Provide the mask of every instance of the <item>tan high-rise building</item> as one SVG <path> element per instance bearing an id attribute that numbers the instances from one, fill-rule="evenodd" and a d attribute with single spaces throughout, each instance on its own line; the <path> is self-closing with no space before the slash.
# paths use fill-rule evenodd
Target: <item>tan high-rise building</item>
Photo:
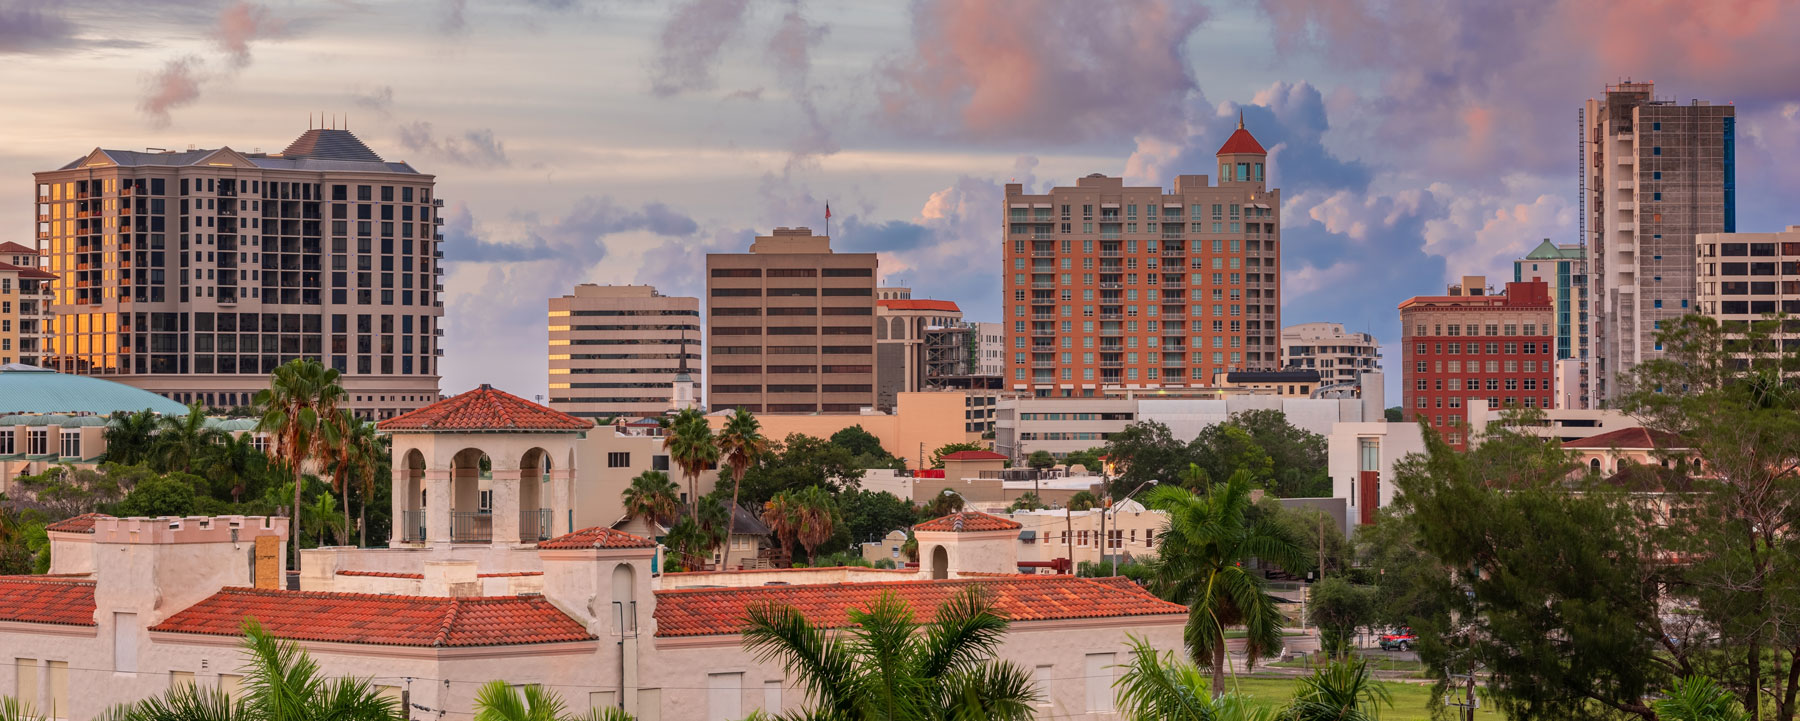
<path id="1" fill-rule="evenodd" d="M 1785 313 L 1790 319 L 1770 330 L 1775 348 L 1791 353 L 1800 349 L 1800 328 L 1793 319 L 1800 318 L 1800 225 L 1790 225 L 1783 232 L 1702 234 L 1696 237 L 1699 275 L 1697 311 L 1732 327 L 1763 321 L 1768 313 Z"/>
<path id="2" fill-rule="evenodd" d="M 919 391 L 926 387 L 931 376 L 930 342 L 934 331 L 959 325 L 963 314 L 957 304 L 951 301 L 913 298 L 910 288 L 882 287 L 877 290 L 876 324 L 877 370 L 877 406 L 883 410 L 893 410 L 898 393 Z"/>
<path id="3" fill-rule="evenodd" d="M 316 358 L 342 373 L 346 407 L 365 417 L 389 417 L 438 399 L 439 318 L 443 315 L 437 227 L 442 203 L 434 194 L 434 179 L 403 162 L 384 161 L 347 130 L 310 129 L 280 153 L 240 152 L 230 148 L 178 151 L 95 150 L 59 169 L 36 173 L 37 238 L 56 277 L 52 366 L 65 372 L 100 375 L 181 401 L 224 407 L 247 404 L 277 366 L 297 358 Z"/>
<path id="4" fill-rule="evenodd" d="M 687 372 L 692 393 L 692 372 L 700 366 L 701 333 L 698 298 L 664 296 L 648 285 L 605 286 L 581 283 L 572 294 L 548 299 L 550 408 L 580 417 L 601 418 L 658 416 L 669 410 L 678 377 Z"/>
<path id="5" fill-rule="evenodd" d="M 41 366 L 51 324 L 51 282 L 56 276 L 39 269 L 39 253 L 34 249 L 14 242 L 0 242 L 0 365 L 15 363 Z"/>
<path id="6" fill-rule="evenodd" d="M 1380 366 L 1380 344 L 1372 334 L 1357 332 L 1347 332 L 1342 323 L 1316 322 L 1294 325 L 1282 329 L 1280 340 L 1285 369 L 1294 370 L 1317 370 L 1321 386 L 1356 383 L 1364 372 L 1378 370 Z"/>
<path id="7" fill-rule="evenodd" d="M 759 413 L 853 413 L 875 405 L 875 315 L 877 259 L 874 253 L 833 253 L 829 237 L 813 235 L 810 228 L 778 228 L 769 236 L 758 237 L 746 254 L 707 254 L 707 404 L 711 410 L 742 408 Z"/>
<path id="8" fill-rule="evenodd" d="M 1122 179 L 1095 174 L 1041 195 L 1026 194 L 1021 184 L 1007 184 L 1005 201 L 1005 320 L 1008 325 L 1007 388 L 1036 396 L 1103 396 L 1108 389 L 1206 387 L 1218 371 L 1279 369 L 1280 289 L 1280 191 L 1265 189 L 1265 151 L 1241 124 L 1217 153 L 1220 174 L 1216 185 L 1205 175 L 1179 175 L 1171 188 L 1125 186 Z"/>
<path id="9" fill-rule="evenodd" d="M 1608 86 L 1603 99 L 1588 99 L 1582 113 L 1582 180 L 1589 276 L 1590 400 L 1595 407 L 1609 407 L 1623 390 L 1619 380 L 1638 363 L 1661 356 L 1655 337 L 1660 323 L 1692 312 L 1696 293 L 1695 237 L 1701 233 L 1735 232 L 1735 108 L 1694 99 L 1686 104 L 1656 97 L 1652 83 L 1626 83 Z"/>

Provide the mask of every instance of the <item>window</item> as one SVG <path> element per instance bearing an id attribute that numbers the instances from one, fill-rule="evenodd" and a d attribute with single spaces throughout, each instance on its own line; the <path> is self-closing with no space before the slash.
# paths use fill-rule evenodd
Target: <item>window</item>
<path id="1" fill-rule="evenodd" d="M 1038 703 L 1040 707 L 1048 708 L 1054 705 L 1052 694 L 1052 682 L 1054 678 L 1054 665 L 1043 664 L 1035 666 L 1033 674 L 1033 684 L 1039 698 Z M 1156 209 L 1151 205 L 1152 210 Z"/>
<path id="2" fill-rule="evenodd" d="M 607 467 L 612 468 L 626 468 L 630 467 L 630 452 L 609 452 L 607 458 Z"/>
<path id="3" fill-rule="evenodd" d="M 29 703 L 35 708 L 38 704 L 40 686 L 39 679 L 39 663 L 37 659 L 21 658 L 15 658 L 15 675 L 16 685 L 14 697 Z"/>
<path id="4" fill-rule="evenodd" d="M 1086 711 L 1090 713 L 1112 713 L 1115 707 L 1112 684 L 1113 680 L 1115 654 L 1111 653 L 1086 654 L 1084 661 L 1084 676 L 1086 692 Z"/>
<path id="5" fill-rule="evenodd" d="M 113 613 L 114 634 L 113 655 L 113 671 L 123 673 L 135 673 L 138 665 L 138 645 L 139 629 L 137 615 L 133 613 Z"/>
<path id="6" fill-rule="evenodd" d="M 743 673 L 714 673 L 707 676 L 708 701 L 706 718 L 710 721 L 736 721 L 741 718 L 742 685 Z"/>
<path id="7" fill-rule="evenodd" d="M 59 429 L 60 456 L 64 458 L 81 458 L 81 438 L 77 429 L 71 428 Z"/>
<path id="8" fill-rule="evenodd" d="M 68 681 L 68 661 L 48 661 L 46 665 L 47 678 L 50 688 L 50 702 L 47 708 L 49 712 L 48 716 L 53 719 L 64 719 L 69 718 Z"/>

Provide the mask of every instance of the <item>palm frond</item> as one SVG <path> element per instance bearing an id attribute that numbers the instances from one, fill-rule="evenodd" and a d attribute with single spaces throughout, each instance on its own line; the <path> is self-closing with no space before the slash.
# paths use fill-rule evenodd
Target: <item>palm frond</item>
<path id="1" fill-rule="evenodd" d="M 1028 721 L 1036 716 L 1035 704 L 1042 699 L 1030 674 L 1022 667 L 1006 661 L 993 661 L 959 671 L 945 680 L 943 695 L 946 701 L 945 716 L 954 721 Z"/>
<path id="2" fill-rule="evenodd" d="M 752 605 L 747 611 L 747 625 L 742 634 L 744 648 L 754 653 L 758 662 L 780 661 L 789 676 L 798 679 L 808 699 L 832 713 L 851 715 L 855 708 L 857 671 L 854 657 L 829 638 L 825 630 L 812 625 L 798 610 L 790 606 L 769 603 Z"/>
<path id="3" fill-rule="evenodd" d="M 1709 678 L 1701 676 L 1682 678 L 1667 692 L 1666 697 L 1653 703 L 1653 707 L 1659 716 L 1666 721 L 1743 721 L 1749 717 L 1735 698 Z"/>
<path id="4" fill-rule="evenodd" d="M 96 721 L 234 721 L 247 718 L 248 711 L 244 700 L 232 700 L 224 690 L 216 688 L 202 688 L 192 682 L 173 685 L 164 695 L 150 697 L 137 702 L 118 705 L 104 712 Z M 0 719 L 6 719 L 4 712 L 0 710 Z"/>
<path id="5" fill-rule="evenodd" d="M 1158 652 L 1143 638 L 1131 637 L 1131 661 L 1113 683 L 1120 712 L 1131 721 L 1214 721 L 1208 683 L 1195 665 L 1176 662 L 1169 653 Z"/>
<path id="6" fill-rule="evenodd" d="M 857 689 L 866 706 L 881 718 L 904 718 L 912 715 L 924 689 L 915 672 L 917 649 L 914 643 L 914 635 L 918 627 L 910 607 L 895 595 L 883 593 L 866 610 L 857 609 L 850 611 L 850 620 L 855 625 L 848 634 L 849 650 L 862 660 L 862 668 L 856 680 Z"/>
<path id="7" fill-rule="evenodd" d="M 0 696 L 0 721 L 46 721 L 46 717 L 36 712 L 30 703 L 11 696 Z"/>
<path id="8" fill-rule="evenodd" d="M 940 607 L 933 622 L 927 626 L 918 672 L 928 679 L 966 670 L 992 656 L 998 651 L 1010 622 L 995 610 L 990 597 L 979 586 L 971 586 L 957 594 Z"/>

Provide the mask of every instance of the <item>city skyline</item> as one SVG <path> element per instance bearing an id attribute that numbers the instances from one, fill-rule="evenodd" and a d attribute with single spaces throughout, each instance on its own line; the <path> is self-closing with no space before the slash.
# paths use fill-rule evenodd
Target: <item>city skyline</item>
<path id="1" fill-rule="evenodd" d="M 155 17 L 134 17 L 107 4 L 0 3 L 0 49 L 16 109 L 0 167 L 18 177 L 60 166 L 94 148 L 223 147 L 249 152 L 300 134 L 324 112 L 391 158 L 434 172 L 447 203 L 444 393 L 461 392 L 487 379 L 528 398 L 546 392 L 540 358 L 515 349 L 545 347 L 543 302 L 580 282 L 649 283 L 671 295 L 700 295 L 702 252 L 740 252 L 776 226 L 823 226 L 825 202 L 832 202 L 834 247 L 881 254 L 882 281 L 960 304 L 969 320 L 1001 321 L 1001 196 L 1009 180 L 1036 192 L 1096 172 L 1154 185 L 1180 174 L 1206 174 L 1239 115 L 1270 153 L 1269 186 L 1283 188 L 1283 324 L 1330 320 L 1398 346 L 1393 303 L 1471 273 L 1496 276 L 1543 239 L 1576 242 L 1576 110 L 1612 82 L 1653 79 L 1662 94 L 1736 104 L 1739 125 L 1738 229 L 1758 233 L 1786 228 L 1779 200 L 1800 185 L 1800 80 L 1783 74 L 1800 52 L 1779 40 L 1796 26 L 1796 10 L 1758 2 L 1711 14 L 1701 2 L 1629 10 L 1630 3 L 1540 2 L 1483 10 L 1356 2 L 1328 15 L 1321 4 L 1271 2 L 1249 8 L 1148 1 L 1100 9 L 1077 3 L 1018 6 L 924 2 L 894 7 L 694 0 L 669 6 L 539 1 L 501 8 L 451 1 L 417 9 L 333 3 L 174 3 Z M 0 205 L 9 240 L 28 242 L 32 208 L 19 200 Z"/>

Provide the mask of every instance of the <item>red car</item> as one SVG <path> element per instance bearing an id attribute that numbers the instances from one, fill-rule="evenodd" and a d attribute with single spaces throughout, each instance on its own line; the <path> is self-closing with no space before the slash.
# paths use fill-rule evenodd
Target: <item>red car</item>
<path id="1" fill-rule="evenodd" d="M 1407 651 L 1416 644 L 1416 637 L 1410 628 L 1402 627 L 1380 637 L 1379 644 L 1383 650 L 1390 650 Z"/>

